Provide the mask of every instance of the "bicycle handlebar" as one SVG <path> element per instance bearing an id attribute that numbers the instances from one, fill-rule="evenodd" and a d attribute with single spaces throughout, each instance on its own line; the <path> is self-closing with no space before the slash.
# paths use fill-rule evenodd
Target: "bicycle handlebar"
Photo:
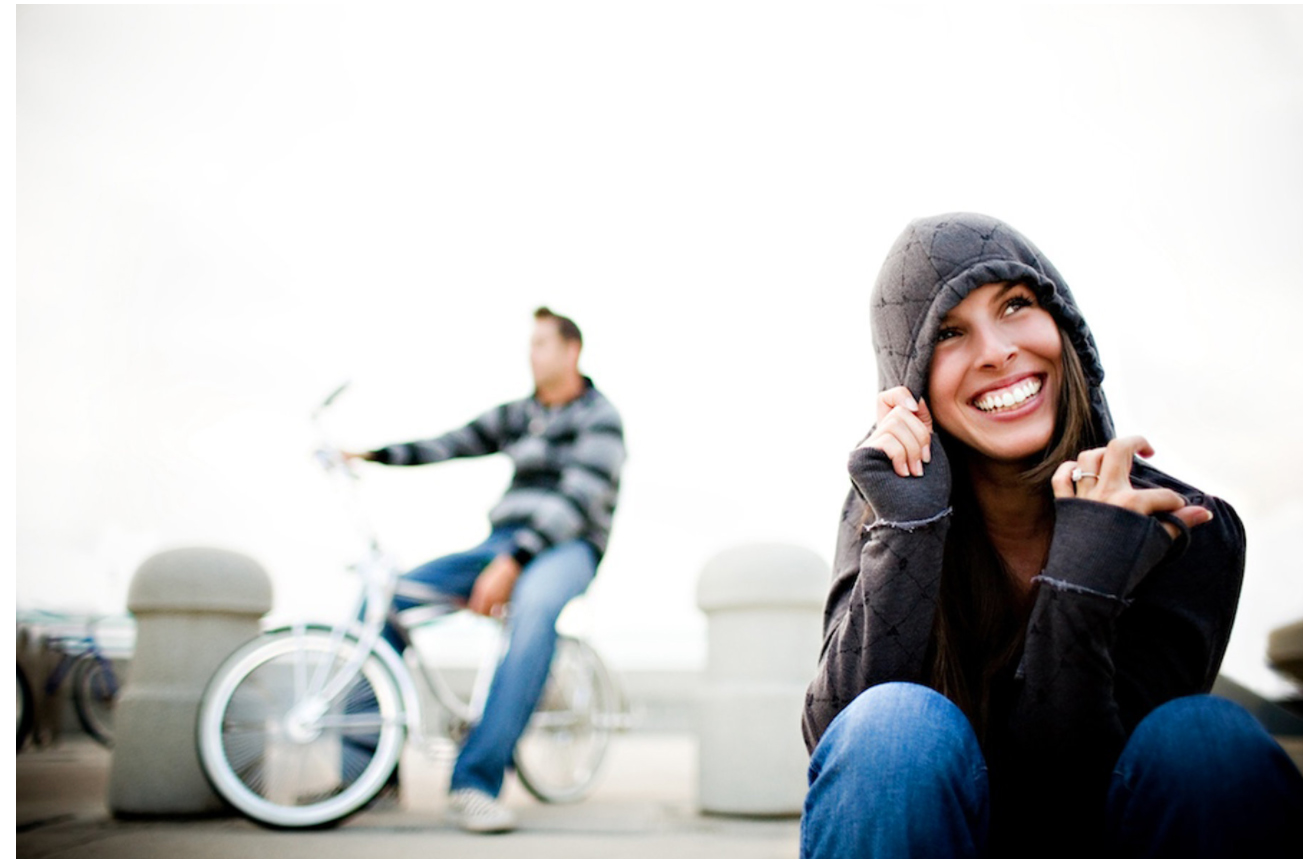
<path id="1" fill-rule="evenodd" d="M 344 478 L 339 485 L 345 490 L 343 494 L 358 533 L 375 552 L 379 549 L 377 534 L 363 510 L 357 495 L 357 489 L 360 476 L 350 460 L 326 431 L 322 418 L 324 413 L 352 383 L 347 381 L 335 389 L 312 413 L 312 421 L 316 428 L 319 438 L 317 447 L 312 454 L 314 459 L 331 478 Z"/>
<path id="2" fill-rule="evenodd" d="M 322 402 L 313 412 L 312 416 L 315 421 L 326 409 L 330 407 L 333 403 L 350 385 L 352 381 L 346 381 L 341 384 L 329 395 Z"/>
<path id="3" fill-rule="evenodd" d="M 350 461 L 338 447 L 326 446 L 317 449 L 314 453 L 314 458 L 321 467 L 328 472 L 342 472 L 353 478 L 357 478 L 357 474 L 353 469 Z"/>

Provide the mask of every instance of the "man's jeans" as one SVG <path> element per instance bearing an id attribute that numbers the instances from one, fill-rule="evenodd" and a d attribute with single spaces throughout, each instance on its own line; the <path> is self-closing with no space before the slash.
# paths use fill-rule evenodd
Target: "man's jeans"
<path id="1" fill-rule="evenodd" d="M 813 754 L 801 833 L 802 857 L 978 857 L 986 855 L 989 826 L 989 793 L 985 761 L 967 719 L 954 704 L 932 689 L 906 682 L 871 686 L 834 719 Z M 1177 699 L 1155 709 L 1137 727 L 1116 764 L 1107 799 L 1106 842 L 1109 856 L 1233 857 L 1274 854 L 1269 845 L 1303 844 L 1303 778 L 1285 753 L 1248 712 L 1228 700 L 1202 695 Z M 1061 831 L 1057 843 L 1040 843 L 1039 856 L 1061 855 L 1085 834 Z"/>
<path id="2" fill-rule="evenodd" d="M 555 545 L 536 556 L 522 571 L 511 597 L 507 614 L 509 640 L 507 650 L 492 682 L 481 720 L 472 730 L 460 752 L 451 777 L 451 789 L 475 788 L 497 797 L 507 768 L 511 763 L 516 742 L 525 729 L 545 685 L 556 642 L 555 624 L 564 607 L 587 589 L 595 574 L 598 555 L 589 543 L 577 539 Z M 400 579 L 393 606 L 398 612 L 421 604 L 423 587 L 432 600 L 440 595 L 468 599 L 476 578 L 495 557 L 511 552 L 513 528 L 495 529 L 482 544 L 468 551 L 436 559 L 409 572 Z M 404 645 L 397 631 L 387 626 L 384 637 L 401 653 Z"/>

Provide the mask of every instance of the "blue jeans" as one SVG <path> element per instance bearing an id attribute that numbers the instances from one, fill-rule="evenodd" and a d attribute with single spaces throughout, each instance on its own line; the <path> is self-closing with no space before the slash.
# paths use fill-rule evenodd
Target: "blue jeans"
<path id="1" fill-rule="evenodd" d="M 832 722 L 813 753 L 801 832 L 801 857 L 985 857 L 990 826 L 990 796 L 986 764 L 968 720 L 954 704 L 932 689 L 909 683 L 887 683 L 867 689 Z M 1303 844 L 1303 776 L 1284 752 L 1248 712 L 1228 700 L 1202 695 L 1173 700 L 1151 712 L 1137 727 L 1116 763 L 1108 793 L 1104 839 L 1109 856 L 1235 857 L 1273 854 L 1270 844 Z M 1062 855 L 1083 833 L 1061 832 L 1061 843 L 1039 843 L 1039 855 Z"/>
<path id="2" fill-rule="evenodd" d="M 555 545 L 536 556 L 522 571 L 511 597 L 507 614 L 509 640 L 506 653 L 492 681 L 480 722 L 472 728 L 458 756 L 451 778 L 451 789 L 474 788 L 498 796 L 518 738 L 523 733 L 545 685 L 556 643 L 555 623 L 566 605 L 586 590 L 595 575 L 598 558 L 593 545 L 578 539 Z M 499 528 L 475 549 L 437 559 L 402 575 L 393 608 L 400 611 L 422 604 L 419 597 L 405 596 L 429 587 L 431 598 L 437 594 L 467 599 L 479 574 L 496 556 L 511 552 L 513 528 Z M 386 626 L 385 637 L 401 653 L 405 645 L 402 636 L 391 626 Z"/>

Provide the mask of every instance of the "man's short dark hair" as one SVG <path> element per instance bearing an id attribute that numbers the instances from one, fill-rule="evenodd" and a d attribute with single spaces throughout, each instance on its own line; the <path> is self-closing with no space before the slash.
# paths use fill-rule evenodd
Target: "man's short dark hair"
<path id="1" fill-rule="evenodd" d="M 534 315 L 535 321 L 552 320 L 556 323 L 560 335 L 564 340 L 582 345 L 582 335 L 578 326 L 569 318 L 555 313 L 545 306 L 535 309 Z"/>

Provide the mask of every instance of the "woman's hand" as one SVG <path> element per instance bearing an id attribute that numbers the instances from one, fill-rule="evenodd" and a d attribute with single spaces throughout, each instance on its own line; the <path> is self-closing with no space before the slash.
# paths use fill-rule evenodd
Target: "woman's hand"
<path id="1" fill-rule="evenodd" d="M 877 448 L 890 457 L 895 473 L 902 477 L 923 476 L 923 464 L 932 462 L 930 449 L 933 423 L 932 417 L 925 402 L 916 401 L 907 387 L 899 386 L 883 392 L 878 397 L 877 420 L 874 430 L 859 448 Z"/>
<path id="2" fill-rule="evenodd" d="M 1184 498 L 1173 490 L 1162 488 L 1133 488 L 1129 480 L 1134 456 L 1151 457 L 1155 451 L 1143 437 L 1132 436 L 1111 440 L 1106 447 L 1082 451 L 1077 459 L 1063 462 L 1050 481 L 1055 498 L 1080 498 L 1118 506 L 1143 515 L 1169 513 L 1190 528 L 1206 523 L 1214 517 L 1206 508 L 1188 504 Z M 1178 534 L 1178 528 L 1169 522 L 1162 522 L 1163 527 L 1174 540 Z"/>

